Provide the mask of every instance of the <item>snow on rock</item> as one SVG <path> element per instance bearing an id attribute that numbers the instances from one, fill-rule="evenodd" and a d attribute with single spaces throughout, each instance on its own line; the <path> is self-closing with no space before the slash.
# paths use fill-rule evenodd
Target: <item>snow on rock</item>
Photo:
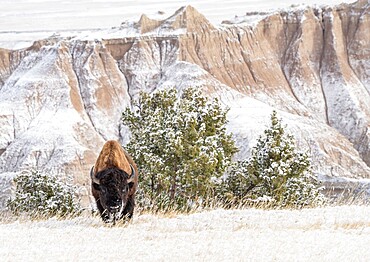
<path id="1" fill-rule="evenodd" d="M 14 176 L 18 173 L 2 173 L 0 177 L 0 210 L 2 210 L 6 209 L 6 204 L 9 198 L 9 195 L 11 195 L 13 187 L 13 183 L 12 183 Z"/>
<path id="2" fill-rule="evenodd" d="M 370 159 L 367 158 L 369 147 L 369 142 L 368 131 L 370 128 L 370 94 L 366 86 L 366 82 L 361 82 L 359 77 L 350 65 L 347 50 L 346 45 L 350 45 L 350 41 L 345 38 L 348 37 L 356 39 L 364 37 L 348 31 L 348 36 L 344 35 L 342 22 L 349 18 L 340 19 L 345 15 L 335 10 L 331 12 L 327 11 L 322 15 L 326 18 L 327 29 L 324 36 L 326 40 L 324 47 L 324 54 L 321 71 L 323 91 L 325 95 L 328 109 L 327 110 L 329 124 L 335 128 L 349 139 L 355 146 L 363 157 L 366 163 L 370 165 Z M 369 3 L 363 14 L 356 12 L 351 12 L 351 18 L 348 22 L 348 28 L 353 27 L 353 19 L 358 21 L 370 18 Z M 370 57 L 368 53 L 368 58 L 364 57 L 358 60 L 369 62 Z M 367 43 L 369 37 L 367 35 Z"/>
<path id="3" fill-rule="evenodd" d="M 167 38 L 158 37 L 160 38 L 153 37 L 155 38 L 139 39 L 134 40 L 130 48 L 118 62 L 123 73 L 127 78 L 128 85 L 130 86 L 130 94 L 137 99 L 140 91 L 151 92 L 155 89 L 167 68 L 169 66 L 176 61 L 178 49 L 178 45 L 176 39 Z"/>

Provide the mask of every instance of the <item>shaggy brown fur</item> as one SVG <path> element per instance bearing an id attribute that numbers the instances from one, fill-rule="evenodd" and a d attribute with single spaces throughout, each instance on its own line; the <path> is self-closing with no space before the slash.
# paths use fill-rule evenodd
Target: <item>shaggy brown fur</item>
<path id="1" fill-rule="evenodd" d="M 117 141 L 111 140 L 106 142 L 101 151 L 92 172 L 93 177 L 98 183 L 92 182 L 92 193 L 96 201 L 97 206 L 104 221 L 108 220 L 107 212 L 109 214 L 107 210 L 107 203 L 111 202 L 112 198 L 119 198 L 127 201 L 126 207 L 124 207 L 123 215 L 131 217 L 133 212 L 134 204 L 134 198 L 138 183 L 138 170 L 136 165 L 130 156 Z M 129 183 L 128 192 L 122 195 L 123 187 L 127 186 L 132 174 L 131 165 L 135 172 L 135 175 L 133 181 Z M 102 186 L 107 190 L 110 196 L 102 195 Z M 104 182 L 109 180 L 109 184 Z"/>

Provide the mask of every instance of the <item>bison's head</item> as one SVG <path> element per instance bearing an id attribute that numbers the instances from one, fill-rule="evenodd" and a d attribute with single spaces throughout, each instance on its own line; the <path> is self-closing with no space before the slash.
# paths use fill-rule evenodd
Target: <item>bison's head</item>
<path id="1" fill-rule="evenodd" d="M 101 171 L 94 175 L 93 168 L 92 168 L 90 173 L 92 181 L 92 185 L 95 191 L 98 192 L 100 203 L 104 211 L 104 215 L 107 221 L 114 221 L 122 217 L 122 213 L 127 204 L 130 189 L 133 187 L 134 182 L 135 172 L 131 164 L 131 175 L 120 169 L 114 167 L 105 169 Z"/>

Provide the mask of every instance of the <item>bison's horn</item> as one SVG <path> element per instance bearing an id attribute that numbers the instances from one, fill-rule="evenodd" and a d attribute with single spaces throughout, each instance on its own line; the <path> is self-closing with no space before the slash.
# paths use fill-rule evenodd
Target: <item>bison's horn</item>
<path id="1" fill-rule="evenodd" d="M 94 172 L 94 165 L 91 169 L 90 174 L 91 180 L 94 182 L 92 183 L 100 184 L 99 180 L 95 177 Z"/>
<path id="2" fill-rule="evenodd" d="M 131 175 L 129 179 L 128 178 L 128 183 L 133 182 L 136 174 L 135 175 L 135 171 L 132 165 L 130 164 L 131 171 Z"/>

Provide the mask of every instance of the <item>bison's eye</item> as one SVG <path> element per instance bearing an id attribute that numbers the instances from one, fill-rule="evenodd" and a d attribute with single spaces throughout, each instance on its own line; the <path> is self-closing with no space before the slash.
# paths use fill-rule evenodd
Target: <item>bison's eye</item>
<path id="1" fill-rule="evenodd" d="M 93 183 L 92 184 L 93 188 L 98 191 L 100 191 L 100 187 L 99 184 Z"/>

